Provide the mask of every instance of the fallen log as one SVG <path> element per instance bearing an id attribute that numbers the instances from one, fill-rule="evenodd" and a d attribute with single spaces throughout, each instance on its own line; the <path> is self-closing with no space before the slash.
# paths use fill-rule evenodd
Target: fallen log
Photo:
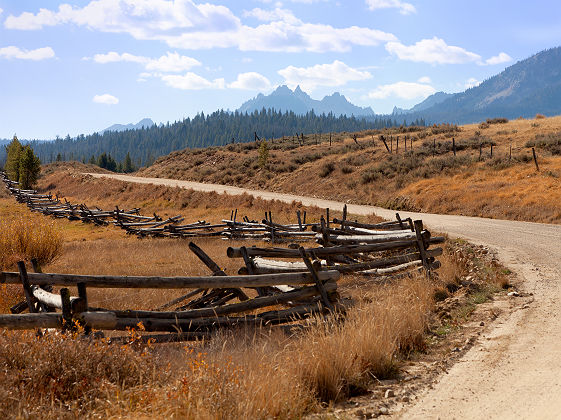
<path id="1" fill-rule="evenodd" d="M 244 312 L 262 308 L 282 303 L 299 300 L 319 295 L 319 291 L 313 286 L 283 293 L 267 296 L 258 297 L 243 302 L 230 304 L 211 308 L 206 308 L 194 309 L 186 311 L 170 311 L 166 312 L 154 311 L 141 311 L 137 310 L 113 311 L 118 318 L 131 318 L 184 319 L 209 318 L 236 313 Z M 326 291 L 330 292 L 337 289 L 336 283 L 331 281 L 324 284 Z"/>

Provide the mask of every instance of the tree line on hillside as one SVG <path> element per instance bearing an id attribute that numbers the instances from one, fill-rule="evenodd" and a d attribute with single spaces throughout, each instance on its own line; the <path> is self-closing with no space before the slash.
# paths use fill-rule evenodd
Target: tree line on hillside
<path id="1" fill-rule="evenodd" d="M 5 146 L 6 156 L 6 162 L 4 168 L 9 178 L 14 181 L 19 181 L 21 189 L 30 189 L 36 182 L 41 169 L 41 162 L 29 145 L 23 146 L 19 141 L 16 135 L 14 136 L 12 142 Z"/>
<path id="2" fill-rule="evenodd" d="M 74 138 L 68 137 L 48 142 L 33 141 L 29 142 L 43 163 L 48 163 L 57 160 L 72 160 L 91 162 L 93 156 L 97 164 L 103 154 L 115 161 L 116 166 L 120 163 L 124 171 L 128 154 L 131 167 L 147 166 L 153 163 L 156 158 L 177 150 L 225 145 L 231 143 L 254 141 L 254 133 L 265 139 L 294 135 L 298 133 L 320 133 L 354 131 L 383 128 L 401 125 L 395 119 L 378 117 L 359 118 L 327 114 L 317 115 L 312 111 L 304 115 L 298 115 L 293 112 L 282 112 L 264 109 L 250 114 L 237 112 L 232 113 L 221 110 L 208 115 L 201 113 L 194 117 L 159 126 L 115 132 L 94 133 L 90 135 L 80 135 Z M 424 125 L 424 121 L 416 121 L 412 124 Z"/>

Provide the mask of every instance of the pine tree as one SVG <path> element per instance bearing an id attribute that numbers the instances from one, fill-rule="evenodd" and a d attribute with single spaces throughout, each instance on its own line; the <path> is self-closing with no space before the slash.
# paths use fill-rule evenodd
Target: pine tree
<path id="1" fill-rule="evenodd" d="M 122 168 L 122 171 L 125 173 L 129 173 L 134 171 L 135 169 L 132 163 L 132 161 L 129 153 L 127 152 Z"/>
<path id="2" fill-rule="evenodd" d="M 21 189 L 30 189 L 36 182 L 41 169 L 41 163 L 38 157 L 34 154 L 33 149 L 29 146 L 25 146 L 22 151 L 20 155 L 19 164 L 19 181 Z"/>
<path id="3" fill-rule="evenodd" d="M 6 151 L 7 155 L 6 159 L 5 170 L 9 178 L 15 181 L 19 180 L 19 172 L 20 158 L 23 148 L 16 135 L 14 135 L 12 142 L 6 146 Z"/>

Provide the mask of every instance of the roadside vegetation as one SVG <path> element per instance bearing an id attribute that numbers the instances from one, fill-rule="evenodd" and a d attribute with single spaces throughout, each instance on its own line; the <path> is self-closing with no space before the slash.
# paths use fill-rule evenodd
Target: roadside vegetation
<path id="1" fill-rule="evenodd" d="M 33 333 L 0 331 L 0 412 L 8 417 L 73 418 L 124 417 L 177 417 L 193 419 L 240 418 L 300 418 L 369 391 L 380 380 L 400 377 L 403 364 L 411 363 L 447 337 L 444 332 L 460 318 L 439 317 L 442 304 L 466 296 L 459 308 L 486 300 L 474 293 L 496 292 L 509 285 L 499 268 L 489 264 L 478 250 L 472 257 L 467 244 L 448 241 L 438 278 L 429 280 L 421 276 L 382 283 L 346 275 L 340 282 L 340 293 L 356 303 L 344 319 L 311 319 L 307 330 L 289 336 L 280 330 L 248 329 L 221 332 L 204 342 L 163 345 L 140 344 L 137 332 L 130 332 L 126 345 L 110 344 L 105 340 L 85 340 L 76 335 L 49 333 L 39 338 Z M 185 241 L 166 239 L 136 239 L 113 227 L 99 227 L 35 215 L 4 192 L 0 192 L 0 219 L 22 236 L 60 238 L 61 245 L 41 260 L 45 272 L 129 275 L 203 275 L 209 272 L 187 249 Z M 184 215 L 189 220 L 227 218 L 234 207 L 249 218 L 260 219 L 267 209 L 282 222 L 293 220 L 295 209 L 307 210 L 309 217 L 319 217 L 321 209 L 303 207 L 297 203 L 268 202 L 246 196 L 228 196 L 94 178 L 80 174 L 84 166 L 46 168 L 38 184 L 40 191 L 58 193 L 72 201 L 105 208 L 117 205 L 121 208 L 140 207 L 142 211 Z M 150 309 L 179 295 L 182 291 L 151 291 L 142 294 L 134 290 L 101 290 L 89 293 L 90 304 L 119 309 Z M 248 243 L 207 239 L 196 241 L 228 273 L 234 273 L 241 263 L 226 257 L 225 247 Z M 20 287 L 0 287 L 0 309 L 6 313 L 10 305 L 22 299 Z M 3 270 L 13 270 L 14 260 L 40 255 L 11 248 Z M 52 250 L 52 241 L 42 241 L 35 246 L 44 251 Z M 376 217 L 361 218 L 374 223 Z"/>

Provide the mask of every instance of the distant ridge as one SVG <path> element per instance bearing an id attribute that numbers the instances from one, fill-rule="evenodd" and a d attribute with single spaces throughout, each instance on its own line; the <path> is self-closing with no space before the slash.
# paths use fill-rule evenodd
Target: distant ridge
<path id="1" fill-rule="evenodd" d="M 428 121 L 435 122 L 470 123 L 496 117 L 516 118 L 520 116 L 525 118 L 532 117 L 539 113 L 551 116 L 561 114 L 561 47 L 555 47 L 538 53 L 507 68 L 503 71 L 478 85 L 463 92 L 454 94 L 437 103 L 423 109 L 419 109 L 423 103 L 427 102 L 431 97 L 406 112 L 407 119 L 424 118 Z"/>
<path id="2" fill-rule="evenodd" d="M 428 97 L 424 100 L 418 104 L 409 109 L 404 109 L 396 107 L 395 106 L 392 115 L 399 115 L 422 111 L 431 108 L 431 107 L 440 103 L 455 95 L 453 94 L 442 92 L 436 92 Z"/>
<path id="3" fill-rule="evenodd" d="M 122 124 L 115 124 L 101 131 L 98 133 L 102 134 L 107 131 L 121 132 L 122 131 L 135 129 L 148 128 L 154 125 L 154 122 L 149 118 L 144 118 L 136 124 L 132 124 L 132 123 L 124 125 Z"/>
<path id="4" fill-rule="evenodd" d="M 242 104 L 238 111 L 245 113 L 251 113 L 255 111 L 261 111 L 263 108 L 268 109 L 273 109 L 284 112 L 291 111 L 299 115 L 303 115 L 312 110 L 317 114 L 327 114 L 332 113 L 336 116 L 347 115 L 345 116 L 366 117 L 375 116 L 374 111 L 369 107 L 363 108 L 352 104 L 344 96 L 337 92 L 325 97 L 321 100 L 314 100 L 298 86 L 293 91 L 285 85 L 281 85 L 269 95 L 258 94 L 255 98 L 249 100 Z"/>

